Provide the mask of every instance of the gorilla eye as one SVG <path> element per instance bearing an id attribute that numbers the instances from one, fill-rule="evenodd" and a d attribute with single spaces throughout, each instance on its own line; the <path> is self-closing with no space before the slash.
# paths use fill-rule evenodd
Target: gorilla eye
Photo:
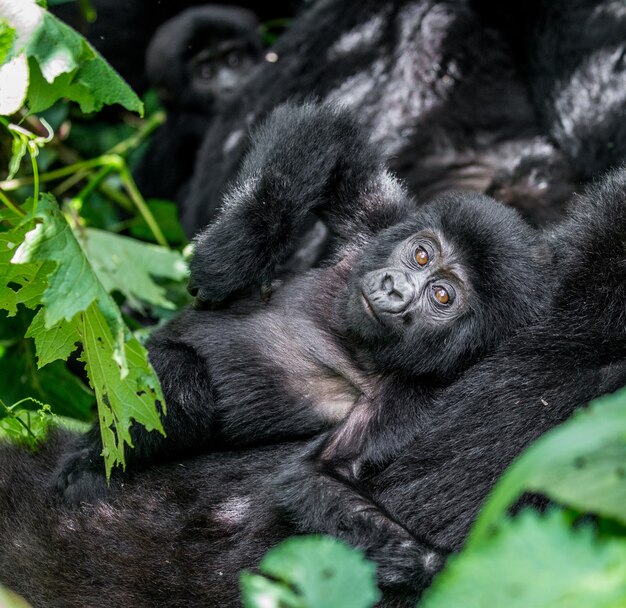
<path id="1" fill-rule="evenodd" d="M 424 266 L 428 264 L 429 260 L 429 256 L 427 251 L 422 247 L 418 247 L 415 253 L 415 260 L 419 266 Z"/>
<path id="2" fill-rule="evenodd" d="M 435 287 L 434 295 L 436 299 L 440 304 L 445 305 L 449 304 L 451 299 L 449 292 L 445 288 L 441 287 Z"/>
<path id="3" fill-rule="evenodd" d="M 210 61 L 206 61 L 200 63 L 197 68 L 197 73 L 200 78 L 208 80 L 212 78 L 214 74 L 213 66 Z"/>
<path id="4" fill-rule="evenodd" d="M 239 66 L 240 60 L 239 54 L 236 52 L 231 52 L 227 55 L 226 59 L 228 66 L 232 68 L 235 68 Z"/>

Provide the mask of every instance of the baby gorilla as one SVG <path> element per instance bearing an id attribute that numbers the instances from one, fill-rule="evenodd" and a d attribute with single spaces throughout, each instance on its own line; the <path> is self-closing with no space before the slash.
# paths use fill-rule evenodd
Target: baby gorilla
<path id="1" fill-rule="evenodd" d="M 276 109 L 258 133 L 238 179 L 227 195 L 220 218 L 197 240 L 190 287 L 202 303 L 213 307 L 238 293 L 223 310 L 189 309 L 152 336 L 149 345 L 150 359 L 160 379 L 167 404 L 164 426 L 167 438 L 136 425 L 131 431 L 135 448 L 126 452 L 128 466 L 137 467 L 155 460 L 177 458 L 210 449 L 249 445 L 313 435 L 351 415 L 343 437 L 329 448 L 346 453 L 360 449 L 372 426 L 391 429 L 382 445 L 378 441 L 375 462 L 382 464 L 412 438 L 435 395 L 506 336 L 536 318 L 542 307 L 542 243 L 535 231 L 524 223 L 516 211 L 480 194 L 448 194 L 418 209 L 402 187 L 385 169 L 381 160 L 351 117 L 327 106 L 284 106 Z M 97 426 L 62 461 L 55 480 L 69 503 L 101 497 L 106 487 Z M 309 211 L 324 219 L 332 236 L 328 266 L 270 283 L 275 268 L 282 262 Z M 270 301 L 263 304 L 253 288 L 260 285 L 265 296 L 273 289 Z"/>

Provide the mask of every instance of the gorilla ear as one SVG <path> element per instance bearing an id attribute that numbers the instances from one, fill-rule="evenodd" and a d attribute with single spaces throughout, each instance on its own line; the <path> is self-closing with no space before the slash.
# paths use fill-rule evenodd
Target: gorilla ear
<path id="1" fill-rule="evenodd" d="M 216 5 L 207 5 L 187 9 L 158 28 L 149 45 L 146 54 L 146 71 L 151 85 L 155 87 L 165 101 L 177 99 L 185 93 L 189 86 L 189 72 L 186 68 L 192 60 L 200 54 L 209 50 L 212 44 L 230 40 L 241 42 L 261 54 L 262 44 L 258 20 L 252 12 L 242 8 Z"/>

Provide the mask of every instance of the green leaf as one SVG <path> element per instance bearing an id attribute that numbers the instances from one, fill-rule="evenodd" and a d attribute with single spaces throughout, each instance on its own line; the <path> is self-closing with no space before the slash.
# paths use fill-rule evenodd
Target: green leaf
<path id="1" fill-rule="evenodd" d="M 374 605 L 380 596 L 375 584 L 375 565 L 365 560 L 361 552 L 346 545 L 338 540 L 326 537 L 309 536 L 289 539 L 268 553 L 259 566 L 260 572 L 272 579 L 247 574 L 241 575 L 245 608 L 295 607 L 312 608 L 323 608 L 338 606 L 345 608 L 367 608 Z"/>
<path id="2" fill-rule="evenodd" d="M 143 104 L 140 99 L 110 65 L 92 49 L 95 58 L 83 63 L 74 77 L 72 84 L 66 96 L 70 99 L 79 103 L 81 110 L 86 113 L 98 111 L 105 105 L 119 104 L 129 110 L 134 111 L 143 116 Z"/>
<path id="3" fill-rule="evenodd" d="M 34 308 L 39 305 L 45 288 L 45 277 L 53 268 L 52 264 L 45 265 L 39 262 L 30 264 L 17 265 L 11 262 L 19 246 L 23 241 L 26 235 L 32 228 L 33 222 L 26 221 L 5 232 L 0 232 L 0 308 L 7 310 L 10 316 L 16 315 L 17 305 L 21 303 L 30 308 Z"/>
<path id="4" fill-rule="evenodd" d="M 0 605 L 3 608 L 30 608 L 30 604 L 16 594 L 10 591 L 4 587 L 0 586 Z"/>
<path id="5" fill-rule="evenodd" d="M 27 334 L 35 339 L 40 365 L 58 363 L 58 359 L 69 355 L 78 340 L 83 346 L 81 360 L 85 363 L 88 376 L 96 396 L 103 440 L 103 454 L 108 475 L 114 465 L 124 463 L 125 445 L 131 445 L 129 426 L 135 421 L 151 430 L 163 431 L 157 406 L 165 410 L 159 382 L 147 359 L 147 352 L 127 329 L 117 306 L 101 282 L 51 195 L 41 196 L 36 212 L 7 233 L 0 233 L 4 240 L 4 249 L 0 240 L 0 262 L 8 269 L 8 276 L 0 278 L 0 304 L 6 304 L 13 314 L 23 291 L 35 283 L 46 287 L 32 303 L 45 305 L 31 324 Z M 157 258 L 158 273 L 174 272 L 174 260 L 159 249 L 149 246 L 152 256 Z M 136 249 L 124 243 L 123 255 L 136 256 Z M 18 278 L 12 267 L 25 269 L 20 284 L 15 288 Z M 37 378 L 50 367 L 46 366 L 37 374 Z M 163 296 L 153 289 L 152 297 Z M 5 295 L 10 292 L 18 295 L 12 298 Z M 6 259 L 16 251 L 8 264 Z M 124 274 L 118 267 L 119 277 Z"/>
<path id="6" fill-rule="evenodd" d="M 187 277 L 187 266 L 181 254 L 163 247 L 145 243 L 129 238 L 94 229 L 86 229 L 79 235 L 84 249 L 100 282 L 108 292 L 118 291 L 126 297 L 133 308 L 142 310 L 140 301 L 170 309 L 175 305 L 165 298 L 165 289 L 154 282 L 151 277 L 157 277 L 180 281 Z"/>
<path id="7" fill-rule="evenodd" d="M 61 74 L 51 83 L 47 82 L 42 73 L 36 60 L 31 57 L 28 62 L 30 84 L 28 90 L 28 105 L 31 113 L 40 113 L 49 108 L 58 100 L 66 97 L 71 85 L 74 74 L 72 73 Z"/>
<path id="8" fill-rule="evenodd" d="M 73 73 L 84 60 L 90 59 L 94 54 L 79 35 L 67 25 L 46 11 L 42 9 L 42 19 L 38 26 L 31 33 L 24 50 L 27 56 L 36 60 L 43 76 L 48 83 L 52 83 L 59 75 Z"/>
<path id="9" fill-rule="evenodd" d="M 10 26 L 9 22 L 6 19 L 0 18 L 0 65 L 2 65 L 12 46 L 16 37 L 16 33 L 14 28 Z"/>
<path id="10" fill-rule="evenodd" d="M 27 233 L 11 261 L 15 264 L 54 262 L 54 268 L 47 276 L 48 285 L 42 296 L 41 301 L 44 305 L 45 325 L 48 330 L 62 320 L 70 321 L 77 313 L 84 310 L 100 295 L 101 289 L 96 276 L 91 270 L 81 248 L 51 195 L 43 194 L 34 217 L 40 220 L 33 229 Z"/>
<path id="11" fill-rule="evenodd" d="M 444 571 L 438 576 L 420 604 L 420 608 L 447 608 L 458 606 L 466 608 L 504 607 L 511 608 L 622 608 L 626 605 L 626 542 L 619 540 L 600 541 L 596 539 L 591 525 L 572 528 L 562 512 L 554 510 L 543 517 L 529 509 L 513 520 L 507 520 L 494 538 L 488 543 L 469 549 L 450 559 Z"/>
<path id="12" fill-rule="evenodd" d="M 13 80 L 10 88 L 3 88 L 3 99 L 5 90 L 11 91 L 11 102 L 0 103 L 0 112 L 4 114 L 13 113 L 19 109 L 18 100 L 24 101 L 24 86 L 28 86 L 28 102 L 31 112 L 38 112 L 47 108 L 60 98 L 67 98 L 77 102 L 85 113 L 100 110 L 106 104 L 118 103 L 130 110 L 143 114 L 143 104 L 136 94 L 83 37 L 53 15 L 42 8 L 33 0 L 0 0 L 0 15 L 17 35 L 4 59 L 13 61 L 0 69 L 0 81 L 9 84 L 8 75 L 3 79 L 3 70 L 10 67 Z"/>
<path id="13" fill-rule="evenodd" d="M 79 337 L 78 332 L 78 316 L 69 321 L 62 320 L 50 328 L 45 328 L 44 315 L 44 310 L 42 307 L 34 318 L 24 337 L 34 337 L 38 359 L 37 366 L 40 368 L 56 360 L 66 360 L 76 349 L 76 343 Z"/>
<path id="14" fill-rule="evenodd" d="M 613 518 L 622 523 L 626 522 L 626 388 L 612 395 L 596 400 L 587 409 L 579 411 L 571 419 L 539 439 L 514 463 L 500 480 L 482 511 L 472 531 L 470 542 L 481 542 L 487 538 L 492 527 L 502 518 L 506 511 L 525 490 L 542 493 L 556 501 L 584 512 L 591 512 Z"/>
<path id="15" fill-rule="evenodd" d="M 105 319 L 95 302 L 85 313 L 81 313 L 79 331 L 84 349 L 80 360 L 85 362 L 91 385 L 95 392 L 99 405 L 98 411 L 104 448 L 103 452 L 108 477 L 113 466 L 124 463 L 124 444 L 132 446 L 132 441 L 129 431 L 129 426 L 133 420 L 143 425 L 149 430 L 163 431 L 159 414 L 155 408 L 155 401 L 165 409 L 164 399 L 157 378 L 147 360 L 147 352 L 136 339 L 132 338 L 125 342 L 129 368 L 128 374 L 120 382 L 121 368 L 113 359 L 114 344 Z"/>

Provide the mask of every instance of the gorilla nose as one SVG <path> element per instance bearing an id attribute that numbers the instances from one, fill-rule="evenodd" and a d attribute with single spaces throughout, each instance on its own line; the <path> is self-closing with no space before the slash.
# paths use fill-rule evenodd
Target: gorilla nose
<path id="1" fill-rule="evenodd" d="M 414 286 L 407 278 L 404 272 L 391 269 L 385 269 L 381 271 L 375 271 L 365 276 L 365 290 L 369 304 L 373 307 L 375 311 L 380 313 L 395 314 L 404 312 L 414 298 L 415 292 Z"/>

